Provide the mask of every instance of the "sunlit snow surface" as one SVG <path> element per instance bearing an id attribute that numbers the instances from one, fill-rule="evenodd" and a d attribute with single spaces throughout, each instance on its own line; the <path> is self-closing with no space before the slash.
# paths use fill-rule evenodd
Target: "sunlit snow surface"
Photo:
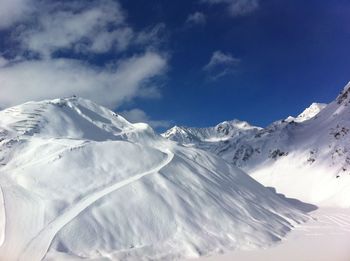
<path id="1" fill-rule="evenodd" d="M 264 249 L 260 249 L 249 251 L 236 251 L 222 255 L 217 255 L 196 259 L 194 261 L 230 261 L 234 260 L 255 261 L 265 260 L 272 261 L 311 261 L 315 260 L 320 261 L 350 261 L 350 249 L 349 245 L 350 239 L 350 209 L 332 208 L 321 208 L 311 213 L 312 218 L 309 222 L 302 224 L 296 228 L 285 238 L 278 244 L 270 248 Z"/>
<path id="2" fill-rule="evenodd" d="M 218 157 L 198 149 L 185 147 L 157 136 L 147 124 L 131 124 L 120 116 L 87 100 L 74 97 L 65 99 L 28 103 L 0 111 L 0 260 L 56 260 L 85 258 L 99 260 L 146 260 L 150 259 L 163 260 L 194 257 L 233 249 L 250 249 L 272 245 L 280 240 L 296 225 L 308 219 L 306 215 L 279 197 L 270 189 L 265 188 L 241 171 Z"/>

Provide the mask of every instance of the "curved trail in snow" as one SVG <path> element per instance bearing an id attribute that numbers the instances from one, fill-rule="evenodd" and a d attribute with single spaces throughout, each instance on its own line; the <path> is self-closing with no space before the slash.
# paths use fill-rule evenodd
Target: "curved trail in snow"
<path id="1" fill-rule="evenodd" d="M 57 233 L 67 224 L 76 217 L 83 211 L 97 201 L 105 196 L 146 176 L 154 173 L 158 172 L 172 161 L 174 154 L 169 150 L 161 150 L 162 152 L 167 154 L 167 158 L 158 166 L 145 172 L 139 174 L 92 193 L 88 195 L 79 201 L 74 205 L 70 207 L 61 215 L 55 219 L 51 222 L 38 233 L 29 243 L 24 250 L 20 256 L 19 260 L 24 261 L 28 260 L 30 256 L 30 260 L 37 261 L 42 260 L 45 256 L 50 246 L 52 241 Z"/>

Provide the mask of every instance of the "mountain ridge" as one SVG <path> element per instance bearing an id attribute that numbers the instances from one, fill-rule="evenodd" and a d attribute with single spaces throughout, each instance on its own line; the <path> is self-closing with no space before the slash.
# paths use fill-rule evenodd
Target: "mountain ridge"
<path id="1" fill-rule="evenodd" d="M 196 142 L 188 143 L 174 135 L 168 135 L 167 138 L 181 143 L 187 146 L 199 148 L 216 154 L 232 164 L 244 170 L 258 181 L 265 185 L 274 187 L 280 192 L 292 197 L 316 204 L 331 206 L 341 206 L 346 207 L 350 206 L 350 195 L 345 188 L 350 188 L 350 144 L 347 137 L 350 127 L 350 121 L 348 117 L 350 110 L 348 105 L 350 101 L 350 83 L 348 83 L 334 101 L 327 105 L 314 103 L 297 117 L 292 117 L 274 122 L 265 128 L 257 130 L 253 133 L 245 133 L 240 136 L 232 136 L 225 140 L 220 140 L 210 143 L 200 139 Z M 290 186 L 293 182 L 296 186 Z"/>

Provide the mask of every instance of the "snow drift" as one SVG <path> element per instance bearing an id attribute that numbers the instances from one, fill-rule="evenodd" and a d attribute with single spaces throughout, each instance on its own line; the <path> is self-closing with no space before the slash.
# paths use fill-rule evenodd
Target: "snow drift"
<path id="1" fill-rule="evenodd" d="M 131 124 L 122 117 L 89 101 L 79 98 L 72 98 L 26 103 L 0 112 L 0 260 L 60 260 L 70 258 L 144 260 L 152 259 L 165 260 L 203 255 L 230 249 L 248 249 L 267 246 L 281 239 L 294 225 L 307 219 L 305 215 L 275 194 L 255 181 L 243 172 L 220 158 L 198 149 L 185 147 L 158 136 L 147 124 Z"/>

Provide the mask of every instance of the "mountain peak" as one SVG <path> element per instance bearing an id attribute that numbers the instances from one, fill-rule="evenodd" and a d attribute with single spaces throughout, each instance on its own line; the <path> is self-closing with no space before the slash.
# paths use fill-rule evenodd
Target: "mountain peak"
<path id="1" fill-rule="evenodd" d="M 247 122 L 236 119 L 234 119 L 234 120 L 222 122 L 215 126 L 215 129 L 219 132 L 225 132 L 228 136 L 230 128 L 231 129 L 239 129 L 244 130 L 256 128 L 258 127 L 253 126 Z"/>
<path id="2" fill-rule="evenodd" d="M 43 137 L 55 137 L 77 139 L 106 140 L 115 139 L 127 130 L 148 129 L 147 124 L 133 124 L 110 110 L 89 100 L 75 96 L 65 98 L 61 98 L 36 102 L 29 102 L 0 111 L 1 123 L 1 127 L 13 136 L 24 135 L 39 135 Z"/>
<path id="3" fill-rule="evenodd" d="M 199 128 L 183 127 L 175 126 L 161 135 L 168 139 L 173 140 L 185 144 L 192 144 L 204 143 L 212 144 L 210 143 L 220 142 L 224 141 L 233 137 L 244 135 L 247 133 L 254 133 L 260 130 L 261 128 L 250 125 L 248 122 L 235 119 L 234 120 L 222 122 L 213 127 Z"/>
<path id="4" fill-rule="evenodd" d="M 296 117 L 290 116 L 289 116 L 283 121 L 288 122 L 296 122 L 300 123 L 308 120 L 314 117 L 322 111 L 327 105 L 327 104 L 322 103 L 318 103 L 314 102 L 301 113 Z"/>
<path id="5" fill-rule="evenodd" d="M 315 116 L 327 106 L 327 104 L 321 103 L 316 103 L 314 102 L 300 114 L 297 117 L 295 121 L 300 122 L 302 122 L 310 119 L 314 117 Z"/>

